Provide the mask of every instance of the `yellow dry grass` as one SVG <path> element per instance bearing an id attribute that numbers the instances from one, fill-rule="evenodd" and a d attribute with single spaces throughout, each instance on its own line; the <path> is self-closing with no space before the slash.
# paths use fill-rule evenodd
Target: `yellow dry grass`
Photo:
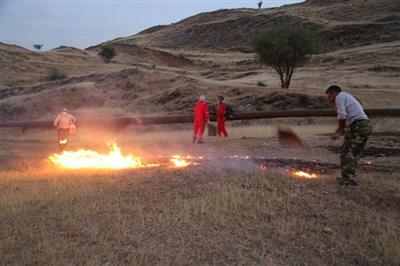
<path id="1" fill-rule="evenodd" d="M 338 188 L 335 184 L 335 172 L 313 180 L 298 179 L 274 172 L 217 164 L 206 164 L 185 169 L 160 169 L 108 171 L 63 171 L 44 166 L 30 168 L 22 165 L 21 169 L 0 170 L 0 265 L 97 265 L 101 264 L 116 265 L 290 265 L 294 264 L 329 265 L 395 265 L 399 262 L 400 230 L 398 223 L 400 216 L 400 181 L 397 172 L 362 172 L 362 186 L 355 188 Z M 221 140 L 209 139 L 209 146 L 224 151 L 234 145 L 235 149 L 250 153 L 252 145 L 265 151 L 279 148 L 274 143 L 275 125 L 254 125 L 230 127 L 231 138 Z M 162 134 L 154 128 L 130 129 L 116 134 L 120 141 L 128 145 L 137 143 L 153 152 L 152 142 L 168 143 L 167 152 L 173 152 L 170 148 L 190 145 L 191 149 L 199 148 L 190 144 L 191 129 L 182 125 L 182 130 L 164 128 Z M 0 155 L 24 152 L 35 159 L 52 150 L 53 131 L 34 131 L 24 135 L 2 133 L 2 141 L 13 141 L 17 147 L 4 145 Z M 295 132 L 309 141 L 334 129 L 334 124 L 304 125 L 297 126 L 291 121 L 285 121 Z M 90 141 L 94 145 L 113 136 L 110 132 L 91 134 L 82 131 L 71 140 L 76 145 Z M 376 122 L 383 132 L 392 130 L 393 118 Z M 399 162 L 395 157 L 376 160 L 374 164 Z M 270 142 L 264 149 L 256 143 Z"/>
<path id="2" fill-rule="evenodd" d="M 1 173 L 0 215 L 2 220 L 0 250 L 2 264 L 74 265 L 79 264 L 96 265 L 100 264 L 167 265 L 232 264 L 247 265 L 251 264 L 272 265 L 307 263 L 315 265 L 348 264 L 376 264 L 395 265 L 399 258 L 398 251 L 400 247 L 397 206 L 390 204 L 384 208 L 376 206 L 378 199 L 371 198 L 379 192 L 364 188 L 335 190 L 332 178 L 309 181 L 293 179 L 287 176 L 255 171 L 246 173 L 236 170 L 207 169 L 197 167 L 187 170 L 153 170 L 139 171 L 64 173 Z"/>

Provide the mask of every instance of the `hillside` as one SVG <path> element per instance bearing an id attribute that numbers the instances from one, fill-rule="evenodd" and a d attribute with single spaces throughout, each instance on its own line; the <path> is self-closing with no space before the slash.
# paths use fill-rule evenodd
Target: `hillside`
<path id="1" fill-rule="evenodd" d="M 304 3 L 284 6 L 272 9 L 247 9 L 221 10 L 197 15 L 167 26 L 154 28 L 126 38 L 121 38 L 110 43 L 136 44 L 146 46 L 195 48 L 225 50 L 241 50 L 246 51 L 251 50 L 250 40 L 256 32 L 269 27 L 274 24 L 299 24 L 312 29 L 320 34 L 325 50 L 357 46 L 379 42 L 386 42 L 400 39 L 400 2 L 389 0 L 342 0 L 340 1 L 308 1 Z"/>
<path id="2" fill-rule="evenodd" d="M 45 52 L 36 52 L 14 45 L 0 43 L 0 67 L 2 70 L 0 80 L 0 91 L 5 88 L 13 88 L 21 86 L 30 86 L 48 81 L 47 77 L 52 68 L 60 68 L 67 76 L 76 76 L 94 73 L 105 72 L 112 70 L 116 66 L 102 64 L 102 60 L 95 53 L 71 47 L 61 47 Z"/>
<path id="3" fill-rule="evenodd" d="M 270 9 L 244 9 L 222 10 L 199 14 L 167 26 L 156 26 L 130 37 L 117 39 L 82 50 L 72 47 L 62 46 L 47 52 L 35 52 L 13 45 L 0 43 L 0 81 L 0 115 L 3 121 L 46 119 L 52 117 L 62 105 L 68 105 L 76 115 L 90 115 L 95 111 L 107 116 L 136 114 L 173 113 L 177 114 L 190 113 L 199 94 L 205 94 L 210 102 L 214 102 L 218 95 L 225 95 L 228 102 L 234 106 L 236 111 L 259 111 L 301 108 L 319 108 L 328 106 L 324 99 L 323 89 L 332 83 L 338 83 L 357 96 L 369 107 L 397 107 L 400 100 L 398 81 L 400 73 L 400 22 L 398 14 L 399 6 L 395 1 L 357 0 L 353 1 L 312 1 Z M 281 91 L 274 70 L 261 65 L 247 43 L 256 31 L 278 22 L 300 24 L 314 29 L 320 33 L 325 51 L 313 56 L 309 64 L 298 69 L 295 73 L 289 92 Z M 103 44 L 112 44 L 118 55 L 107 64 L 97 54 Z M 53 81 L 49 80 L 49 75 L 54 68 L 65 74 L 65 79 Z"/>

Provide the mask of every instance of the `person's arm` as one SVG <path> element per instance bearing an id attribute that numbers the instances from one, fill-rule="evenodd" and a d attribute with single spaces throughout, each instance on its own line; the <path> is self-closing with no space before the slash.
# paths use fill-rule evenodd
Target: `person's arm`
<path id="1" fill-rule="evenodd" d="M 339 95 L 336 98 L 336 102 L 335 100 L 337 112 L 337 116 L 339 120 L 346 120 L 347 116 L 346 107 L 345 108 L 346 103 L 346 99 L 345 99 Z"/>
<path id="2" fill-rule="evenodd" d="M 210 118 L 208 108 L 208 104 L 205 103 L 204 106 L 204 111 L 207 124 L 210 120 Z"/>
<path id="3" fill-rule="evenodd" d="M 333 136 L 332 135 L 332 139 L 337 139 L 339 136 L 344 135 L 345 131 L 346 123 L 347 113 L 345 109 L 345 99 L 337 97 L 336 101 L 336 105 L 338 121 L 338 126 Z"/>
<path id="4" fill-rule="evenodd" d="M 344 135 L 345 131 L 346 124 L 346 120 L 344 119 L 339 119 L 338 122 L 338 126 L 335 132 L 332 136 L 331 138 L 334 140 L 338 138 L 340 136 Z"/>
<path id="5" fill-rule="evenodd" d="M 72 124 L 75 124 L 76 120 L 76 118 L 72 115 L 70 115 L 70 120 Z"/>
<path id="6" fill-rule="evenodd" d="M 58 114 L 53 123 L 55 127 L 57 127 L 59 122 L 59 116 Z"/>

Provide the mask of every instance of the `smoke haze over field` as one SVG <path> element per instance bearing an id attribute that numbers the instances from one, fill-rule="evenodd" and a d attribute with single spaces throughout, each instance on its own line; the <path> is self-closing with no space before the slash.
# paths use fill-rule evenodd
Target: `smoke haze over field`
<path id="1" fill-rule="evenodd" d="M 43 50 L 48 50 L 63 45 L 83 48 L 116 38 L 132 35 L 153 26 L 173 23 L 185 18 L 196 14 L 220 9 L 243 8 L 256 8 L 258 1 L 248 0 L 237 1 L 215 0 L 152 0 L 148 1 L 136 0 L 119 1 L 89 0 L 80 1 L 74 0 L 57 0 L 51 1 L 47 0 L 0 0 L 0 41 L 25 47 L 32 50 L 32 44 L 44 44 Z M 270 0 L 263 3 L 263 8 L 272 7 L 302 2 L 301 0 Z"/>

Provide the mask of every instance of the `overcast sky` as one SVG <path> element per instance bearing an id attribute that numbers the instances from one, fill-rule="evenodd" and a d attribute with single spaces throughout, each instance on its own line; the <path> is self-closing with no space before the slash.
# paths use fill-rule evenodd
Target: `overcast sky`
<path id="1" fill-rule="evenodd" d="M 242 8 L 256 8 L 258 0 L 134 0 L 4 0 L 0 0 L 0 41 L 11 44 L 16 44 L 32 50 L 32 44 L 44 44 L 43 50 L 48 50 L 63 45 L 83 48 L 116 38 L 130 36 L 152 26 L 169 24 L 199 13 L 221 9 Z M 286 4 L 304 2 L 301 0 L 263 0 L 263 8 L 280 6 Z"/>

